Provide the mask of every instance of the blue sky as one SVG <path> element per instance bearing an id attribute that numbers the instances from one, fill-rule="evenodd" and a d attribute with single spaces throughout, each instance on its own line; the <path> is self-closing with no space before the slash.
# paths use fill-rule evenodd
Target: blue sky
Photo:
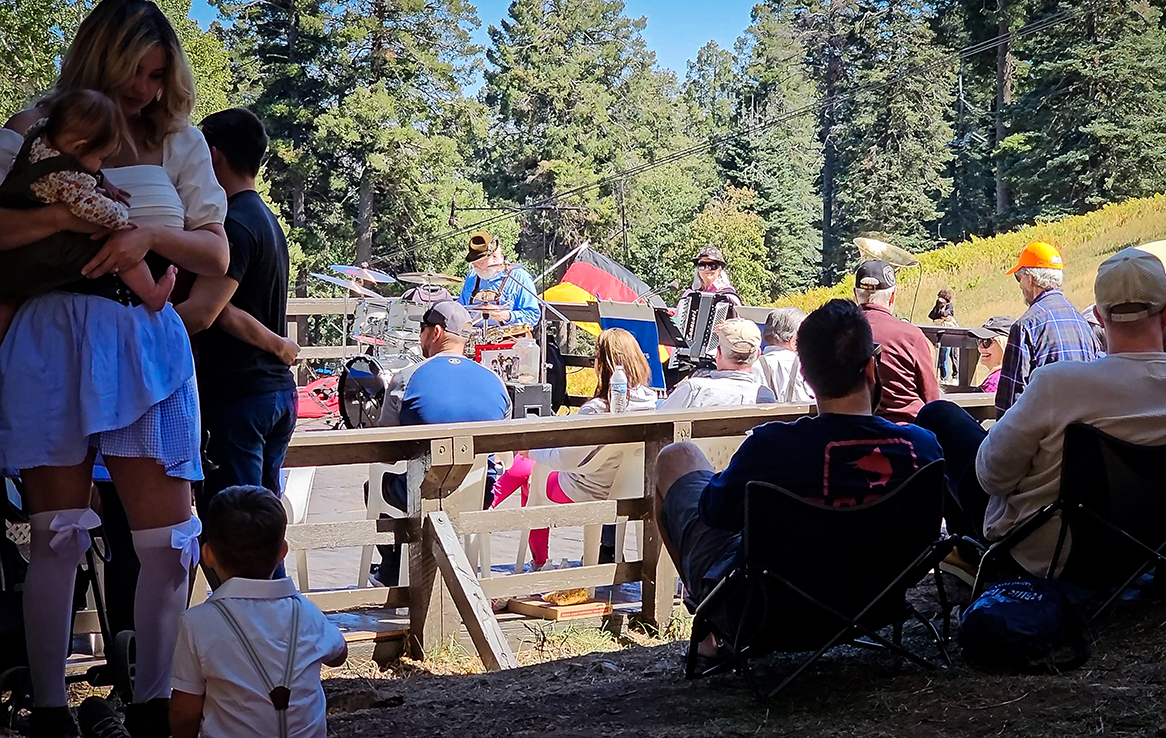
<path id="1" fill-rule="evenodd" d="M 648 20 L 644 35 L 649 48 L 656 52 L 659 65 L 674 70 L 682 80 L 686 71 L 686 61 L 694 57 L 698 49 L 711 38 L 723 46 L 730 48 L 749 23 L 754 0 L 626 0 L 626 13 L 632 17 L 646 16 Z M 475 40 L 482 45 L 488 44 L 487 27 L 498 22 L 506 13 L 511 0 L 477 0 L 476 4 L 482 25 L 475 35 Z M 192 0 L 191 15 L 205 27 L 216 17 L 216 10 L 208 6 L 205 0 Z"/>

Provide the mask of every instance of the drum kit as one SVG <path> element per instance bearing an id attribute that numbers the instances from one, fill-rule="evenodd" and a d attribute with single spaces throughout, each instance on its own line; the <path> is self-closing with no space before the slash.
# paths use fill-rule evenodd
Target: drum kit
<path id="1" fill-rule="evenodd" d="M 350 337 L 364 352 L 346 360 L 336 386 L 340 422 L 349 429 L 377 426 L 388 386 L 395 374 L 423 360 L 420 343 L 421 317 L 428 308 L 428 304 L 383 296 L 370 287 L 381 284 L 402 283 L 419 286 L 424 292 L 463 284 L 460 278 L 434 272 L 408 272 L 392 276 L 366 266 L 331 265 L 331 270 L 341 276 L 313 273 L 312 277 L 346 289 L 359 298 L 353 314 L 353 329 Z M 482 336 L 471 340 L 469 344 L 496 343 L 503 333 L 509 335 L 517 328 L 489 326 L 489 318 L 493 311 L 510 309 L 509 303 L 491 302 L 466 306 L 470 313 L 482 323 Z M 521 333 L 529 334 L 530 326 L 521 326 Z"/>

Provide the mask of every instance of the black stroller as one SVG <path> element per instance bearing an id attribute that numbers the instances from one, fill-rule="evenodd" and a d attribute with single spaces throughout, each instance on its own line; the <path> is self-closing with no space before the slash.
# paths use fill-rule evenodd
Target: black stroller
<path id="1" fill-rule="evenodd" d="M 0 727 L 24 733 L 33 701 L 28 666 L 22 605 L 24 579 L 28 568 L 27 549 L 29 529 L 20 479 L 4 475 L 4 496 L 0 503 L 0 515 L 3 519 L 4 535 L 0 537 Z M 86 683 L 95 687 L 110 687 L 123 701 L 128 702 L 132 689 L 134 654 L 133 632 L 127 630 L 114 635 L 111 631 L 98 569 L 98 562 L 109 562 L 110 556 L 108 541 L 101 527 L 91 530 L 92 543 L 83 563 L 78 569 L 74 600 L 74 624 L 77 612 L 86 610 L 88 595 L 91 593 L 106 661 L 91 666 L 84 671 L 71 673 L 67 678 L 68 683 Z M 72 649 L 78 648 L 78 636 L 73 636 Z"/>

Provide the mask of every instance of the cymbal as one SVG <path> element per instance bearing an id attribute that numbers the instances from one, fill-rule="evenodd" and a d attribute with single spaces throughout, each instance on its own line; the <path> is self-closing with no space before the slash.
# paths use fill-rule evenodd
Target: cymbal
<path id="1" fill-rule="evenodd" d="M 415 284 L 432 285 L 444 285 L 453 286 L 462 284 L 463 280 L 459 278 L 439 273 L 431 272 L 425 272 L 399 273 L 396 278 L 400 282 Z"/>
<path id="2" fill-rule="evenodd" d="M 365 267 L 342 265 L 331 265 L 330 267 L 333 271 L 351 278 L 376 283 L 392 283 L 396 281 L 392 276 L 382 272 Z"/>
<path id="3" fill-rule="evenodd" d="M 383 296 L 352 281 L 348 281 L 327 275 L 316 273 L 311 273 L 311 276 L 337 286 L 343 287 L 357 294 L 367 297 L 383 299 Z"/>

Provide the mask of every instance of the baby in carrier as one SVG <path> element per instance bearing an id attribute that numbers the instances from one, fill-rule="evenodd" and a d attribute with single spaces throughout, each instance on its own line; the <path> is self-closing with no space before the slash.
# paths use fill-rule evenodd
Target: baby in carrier
<path id="1" fill-rule="evenodd" d="M 64 93 L 51 104 L 47 117 L 32 126 L 9 174 L 0 187 L 0 208 L 25 209 L 63 202 L 76 217 L 111 231 L 133 228 L 125 205 L 104 194 L 100 167 L 123 143 L 124 122 L 117 105 L 104 94 L 86 89 Z M 80 271 L 98 252 L 104 243 L 85 234 L 61 232 L 49 238 L 15 249 L 0 252 L 0 341 L 5 334 L 22 299 L 65 286 L 84 278 Z M 170 267 L 157 283 L 144 260 L 116 274 L 124 285 L 151 310 L 163 309 L 175 284 L 176 268 Z"/>

